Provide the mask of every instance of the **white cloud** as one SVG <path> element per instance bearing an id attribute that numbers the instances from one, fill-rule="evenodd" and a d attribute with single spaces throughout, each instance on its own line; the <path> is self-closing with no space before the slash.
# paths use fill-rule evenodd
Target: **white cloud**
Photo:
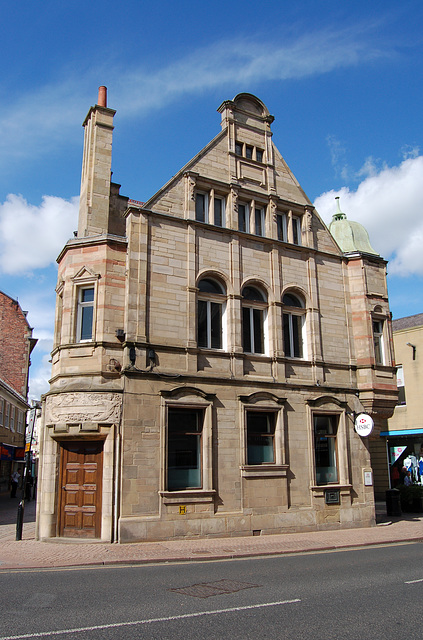
<path id="1" fill-rule="evenodd" d="M 86 109 L 86 105 L 93 102 L 92 87 L 97 85 L 98 77 L 113 89 L 113 107 L 118 108 L 121 118 L 143 114 L 184 96 L 227 85 L 244 86 L 255 82 L 276 81 L 320 75 L 338 69 L 364 64 L 376 59 L 392 57 L 392 49 L 376 46 L 375 25 L 357 25 L 348 28 L 310 32 L 297 39 L 284 35 L 272 41 L 261 33 L 254 37 L 217 41 L 206 47 L 198 49 L 162 68 L 146 69 L 144 61 L 129 68 L 106 63 L 103 67 L 93 65 L 84 72 L 79 69 L 77 77 L 67 69 L 63 70 L 60 81 L 42 86 L 16 99 L 9 98 L 9 106 L 2 109 L 0 116 L 0 157 L 6 163 L 47 153 L 65 140 L 67 144 L 75 143 L 74 131 Z"/>
<path id="2" fill-rule="evenodd" d="M 335 196 L 340 196 L 341 210 L 346 213 L 349 219 L 362 223 L 369 233 L 371 244 L 383 257 L 390 260 L 389 270 L 391 274 L 405 276 L 414 274 L 423 275 L 423 156 L 404 160 L 400 165 L 390 168 L 384 167 L 378 170 L 373 162 L 366 161 L 362 173 L 368 176 L 359 185 L 355 192 L 345 187 L 338 191 L 327 192 L 318 197 L 315 202 L 316 208 L 326 223 L 330 222 L 336 210 Z"/>
<path id="3" fill-rule="evenodd" d="M 46 353 L 36 368 L 30 367 L 29 393 L 28 395 L 30 399 L 39 400 L 42 394 L 46 393 L 49 389 L 49 385 L 48 381 L 51 376 L 51 366 L 49 353 Z M 49 351 L 52 349 L 52 342 L 51 340 Z"/>
<path id="4" fill-rule="evenodd" d="M 44 195 L 40 206 L 30 205 L 21 195 L 9 194 L 4 203 L 0 204 L 0 272 L 8 274 L 21 274 L 31 272 L 32 270 L 45 267 L 54 262 L 62 247 L 71 236 L 77 224 L 78 206 L 79 199 L 75 197 L 69 201 L 58 197 Z"/>

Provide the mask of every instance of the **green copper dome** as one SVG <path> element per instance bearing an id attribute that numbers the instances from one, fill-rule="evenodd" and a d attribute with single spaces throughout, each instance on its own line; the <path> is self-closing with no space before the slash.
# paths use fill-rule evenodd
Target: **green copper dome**
<path id="1" fill-rule="evenodd" d="M 364 227 L 360 223 L 348 220 L 346 214 L 342 212 L 340 208 L 339 197 L 336 197 L 338 211 L 333 215 L 333 219 L 329 226 L 329 230 L 335 240 L 341 249 L 343 253 L 356 253 L 356 252 L 379 255 L 371 246 L 368 233 Z"/>

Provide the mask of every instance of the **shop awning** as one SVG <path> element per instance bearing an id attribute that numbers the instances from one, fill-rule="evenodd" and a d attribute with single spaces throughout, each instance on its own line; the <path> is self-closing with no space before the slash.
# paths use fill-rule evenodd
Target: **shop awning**
<path id="1" fill-rule="evenodd" d="M 409 429 L 399 430 L 385 431 L 380 433 L 380 436 L 406 436 L 419 435 L 423 435 L 423 428 L 419 428 L 421 429 Z"/>

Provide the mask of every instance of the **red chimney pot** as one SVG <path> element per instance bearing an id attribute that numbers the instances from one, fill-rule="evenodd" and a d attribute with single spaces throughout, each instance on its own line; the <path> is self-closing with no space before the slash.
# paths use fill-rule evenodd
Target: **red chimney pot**
<path id="1" fill-rule="evenodd" d="M 105 86 L 100 86 L 98 90 L 98 105 L 103 107 L 107 107 L 107 87 Z"/>

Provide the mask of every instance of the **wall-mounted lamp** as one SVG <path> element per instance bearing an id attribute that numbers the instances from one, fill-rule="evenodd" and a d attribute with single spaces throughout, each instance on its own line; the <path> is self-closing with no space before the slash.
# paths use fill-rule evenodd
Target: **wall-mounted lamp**
<path id="1" fill-rule="evenodd" d="M 405 344 L 413 349 L 413 354 L 412 359 L 415 360 L 416 358 L 416 345 L 414 345 L 408 342 L 408 343 Z"/>

